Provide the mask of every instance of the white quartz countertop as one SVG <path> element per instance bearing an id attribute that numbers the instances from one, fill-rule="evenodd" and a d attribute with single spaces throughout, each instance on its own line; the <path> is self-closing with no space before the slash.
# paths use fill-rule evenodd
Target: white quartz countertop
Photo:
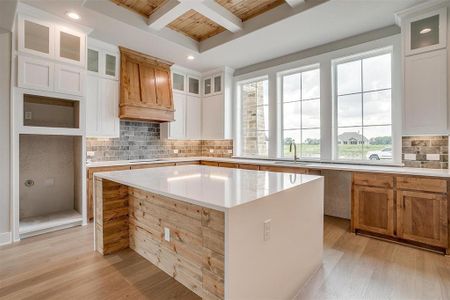
<path id="1" fill-rule="evenodd" d="M 319 176 L 247 170 L 196 165 L 184 165 L 131 170 L 95 173 L 95 176 L 154 193 L 206 207 L 224 211 L 231 208 L 251 202 L 256 200 L 306 183 L 321 178 Z"/>
<path id="2" fill-rule="evenodd" d="M 261 160 L 237 158 L 223 158 L 201 157 L 188 157 L 184 158 L 169 158 L 150 161 L 149 159 L 130 161 L 107 161 L 88 163 L 86 167 L 100 167 L 126 165 L 169 163 L 184 162 L 204 160 L 207 161 L 214 161 L 235 163 L 274 166 L 294 167 L 313 169 L 358 172 L 383 173 L 424 176 L 450 178 L 450 173 L 448 169 L 436 169 L 414 168 L 407 167 L 366 165 L 350 164 L 343 164 L 303 162 L 294 164 L 293 162 L 285 161 Z"/>

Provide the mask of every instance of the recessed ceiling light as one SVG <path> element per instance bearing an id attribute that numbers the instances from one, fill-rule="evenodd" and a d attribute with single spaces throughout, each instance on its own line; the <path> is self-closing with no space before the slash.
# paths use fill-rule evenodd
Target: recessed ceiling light
<path id="1" fill-rule="evenodd" d="M 65 14 L 72 19 L 77 20 L 81 19 L 80 18 L 80 17 L 76 12 L 70 11 Z"/>
<path id="2" fill-rule="evenodd" d="M 188 55 L 187 58 L 189 60 L 193 60 L 196 58 L 192 55 Z"/>
<path id="3" fill-rule="evenodd" d="M 420 33 L 421 34 L 425 34 L 430 32 L 433 30 L 430 28 L 425 28 L 421 30 Z"/>

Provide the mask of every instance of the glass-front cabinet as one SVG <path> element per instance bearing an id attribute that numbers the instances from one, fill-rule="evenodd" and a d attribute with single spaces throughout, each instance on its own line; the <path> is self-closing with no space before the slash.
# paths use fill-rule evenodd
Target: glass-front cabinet
<path id="1" fill-rule="evenodd" d="M 119 65 L 118 60 L 119 56 L 118 53 L 102 49 L 101 47 L 92 46 L 90 41 L 87 52 L 87 69 L 90 73 L 98 75 L 104 77 L 112 79 L 118 79 L 118 69 Z"/>
<path id="2" fill-rule="evenodd" d="M 19 15 L 18 22 L 18 51 L 31 54 L 81 66 L 85 66 L 86 40 L 86 35 L 82 32 L 77 31 L 42 20 L 27 16 Z"/>
<path id="3" fill-rule="evenodd" d="M 185 75 L 176 72 L 172 72 L 172 88 L 177 91 L 184 92 L 185 90 Z"/>
<path id="4" fill-rule="evenodd" d="M 203 81 L 203 94 L 206 96 L 211 94 L 212 92 L 212 78 L 205 78 Z"/>
<path id="5" fill-rule="evenodd" d="M 50 57 L 54 55 L 54 41 L 53 26 L 51 23 L 43 21 L 29 17 L 19 16 L 19 38 L 18 43 L 19 51 L 27 52 L 32 54 L 46 57 Z"/>
<path id="6" fill-rule="evenodd" d="M 405 19 L 403 23 L 403 29 L 407 32 L 404 36 L 404 46 L 406 55 L 413 55 L 438 49 L 445 48 L 447 43 L 447 9 L 445 8 L 440 9 L 416 15 Z"/>
<path id="7" fill-rule="evenodd" d="M 200 81 L 199 79 L 194 77 L 188 76 L 188 92 L 189 94 L 198 95 L 200 94 Z"/>
<path id="8" fill-rule="evenodd" d="M 99 73 L 100 67 L 100 50 L 89 48 L 88 47 L 87 54 L 87 70 L 91 72 L 98 73 Z"/>

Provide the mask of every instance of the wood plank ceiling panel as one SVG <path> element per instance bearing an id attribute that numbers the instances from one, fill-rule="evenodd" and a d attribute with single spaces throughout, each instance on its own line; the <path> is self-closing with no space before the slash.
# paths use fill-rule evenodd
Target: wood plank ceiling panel
<path id="1" fill-rule="evenodd" d="M 167 0 L 111 0 L 113 3 L 131 10 L 143 16 L 148 17 L 153 13 L 156 8 L 157 8 Z"/>
<path id="2" fill-rule="evenodd" d="M 284 3 L 284 0 L 216 0 L 216 2 L 224 7 L 241 19 L 243 22 L 274 8 Z"/>
<path id="3" fill-rule="evenodd" d="M 169 24 L 168 27 L 176 31 L 184 34 L 199 42 L 222 32 L 226 30 L 226 29 L 208 18 L 193 10 L 190 10 Z M 243 22 L 254 17 L 274 8 L 284 3 L 284 0 L 216 0 L 216 2 L 224 7 L 241 19 Z M 143 16 L 148 17 L 161 5 L 167 0 L 110 0 L 114 3 L 129 9 Z"/>
<path id="4" fill-rule="evenodd" d="M 195 40 L 200 41 L 204 40 L 219 33 L 224 31 L 226 29 L 204 16 L 193 10 L 190 10 L 169 24 L 168 27 L 174 30 L 182 33 L 190 37 Z"/>

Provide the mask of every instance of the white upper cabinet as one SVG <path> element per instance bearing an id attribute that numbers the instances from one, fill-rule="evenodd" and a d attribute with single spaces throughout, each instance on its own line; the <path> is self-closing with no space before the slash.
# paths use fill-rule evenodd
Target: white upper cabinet
<path id="1" fill-rule="evenodd" d="M 96 74 L 100 74 L 100 50 L 92 47 L 88 47 L 87 52 L 87 69 L 88 71 Z"/>
<path id="2" fill-rule="evenodd" d="M 211 95 L 213 91 L 212 82 L 212 78 L 210 77 L 203 79 L 203 95 L 206 96 Z"/>
<path id="3" fill-rule="evenodd" d="M 223 78 L 221 74 L 217 75 L 216 74 L 213 78 L 213 84 L 214 90 L 213 88 L 214 93 L 221 93 L 222 91 L 222 84 L 223 86 L 222 78 Z"/>
<path id="4" fill-rule="evenodd" d="M 444 48 L 447 46 L 447 8 L 442 8 L 430 11 L 409 17 L 404 18 L 402 29 L 404 30 L 404 45 L 405 55 L 412 55 Z"/>
<path id="5" fill-rule="evenodd" d="M 28 53 L 49 58 L 54 56 L 54 28 L 52 24 L 48 22 L 25 16 L 19 15 L 18 22 L 19 20 L 18 26 L 19 30 L 18 39 L 18 45 L 19 51 Z"/>
<path id="6" fill-rule="evenodd" d="M 224 74 L 220 73 L 214 75 L 210 77 L 207 77 L 203 79 L 203 95 L 206 96 L 214 95 L 222 93 L 223 85 L 223 75 Z"/>
<path id="7" fill-rule="evenodd" d="M 47 60 L 34 58 L 23 56 L 18 56 L 18 86 L 25 88 L 46 91 L 53 91 L 54 85 L 54 64 Z"/>
<path id="8" fill-rule="evenodd" d="M 412 56 L 405 57 L 404 72 L 405 72 L 404 83 L 403 132 L 404 135 L 437 134 L 448 134 L 447 119 L 447 51 L 443 49 Z"/>
<path id="9" fill-rule="evenodd" d="M 18 16 L 18 67 L 17 71 L 18 77 L 18 86 L 23 88 L 53 92 L 71 95 L 84 96 L 84 88 L 86 45 L 86 35 L 82 32 L 67 28 L 58 24 L 28 16 L 20 14 Z"/>
<path id="10" fill-rule="evenodd" d="M 57 59 L 69 63 L 76 64 L 81 66 L 85 66 L 85 57 L 86 47 L 85 34 L 65 28 L 60 26 L 56 26 L 55 31 L 55 35 L 56 55 Z"/>
<path id="11" fill-rule="evenodd" d="M 421 3 L 411 8 L 396 14 L 396 22 L 402 28 L 403 52 L 403 101 L 402 106 L 403 118 L 402 135 L 448 135 L 448 99 L 447 92 L 448 78 L 447 71 L 448 67 L 447 30 L 447 3 L 443 1 L 430 1 Z"/>
<path id="12" fill-rule="evenodd" d="M 119 52 L 117 47 L 110 45 L 100 41 L 89 38 L 88 40 L 87 55 L 87 69 L 89 73 L 104 77 L 106 78 L 118 80 L 119 68 Z"/>
<path id="13" fill-rule="evenodd" d="M 118 57 L 119 57 L 118 53 L 104 52 L 104 75 L 111 78 L 118 79 L 118 75 L 119 71 L 118 67 L 119 67 L 118 61 Z"/>
<path id="14" fill-rule="evenodd" d="M 202 100 L 200 97 L 188 95 L 186 101 L 186 116 L 187 120 L 186 125 L 186 136 L 192 139 L 202 139 Z"/>
<path id="15" fill-rule="evenodd" d="M 192 95 L 199 95 L 200 93 L 200 79 L 195 77 L 189 76 L 188 77 L 188 93 Z"/>
<path id="16" fill-rule="evenodd" d="M 58 61 L 81 66 L 85 66 L 86 46 L 86 35 L 82 32 L 71 29 L 49 22 L 23 15 L 19 15 L 18 20 L 18 48 L 19 52 L 26 53 L 39 56 L 44 57 Z"/>
<path id="17" fill-rule="evenodd" d="M 173 100 L 175 111 L 174 115 L 175 121 L 169 123 L 169 132 L 168 136 L 173 139 L 186 139 L 186 95 L 181 93 L 173 92 Z"/>
<path id="18" fill-rule="evenodd" d="M 222 95 L 215 95 L 213 96 L 207 97 L 202 100 L 202 139 L 224 139 L 224 99 Z"/>
<path id="19" fill-rule="evenodd" d="M 119 51 L 117 47 L 100 41 L 88 38 L 87 63 L 88 78 L 87 89 L 87 117 L 86 132 L 88 137 L 93 137 L 114 138 L 120 136 L 119 99 L 119 83 L 118 79 Z"/>
<path id="20" fill-rule="evenodd" d="M 174 91 L 183 92 L 185 91 L 185 75 L 177 72 L 172 72 L 172 87 Z"/>

